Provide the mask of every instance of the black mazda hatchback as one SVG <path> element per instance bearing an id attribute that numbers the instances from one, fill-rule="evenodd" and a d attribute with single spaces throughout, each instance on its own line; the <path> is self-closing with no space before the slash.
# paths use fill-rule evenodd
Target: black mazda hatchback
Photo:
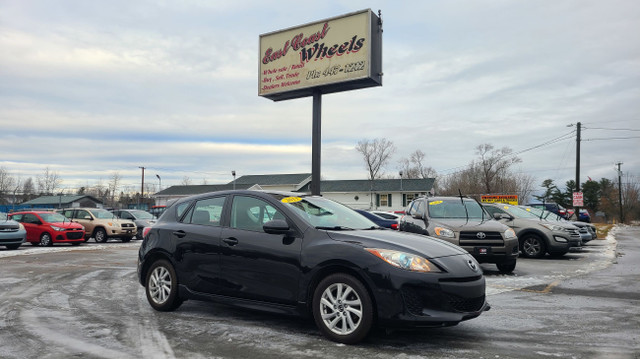
<path id="1" fill-rule="evenodd" d="M 188 299 L 205 300 L 280 313 L 312 317 L 323 334 L 332 340 L 343 343 L 355 343 L 365 338 L 373 326 L 404 328 L 411 327 L 451 326 L 476 317 L 489 308 L 485 295 L 485 278 L 476 260 L 460 247 L 438 239 L 381 228 L 350 208 L 322 197 L 295 193 L 254 191 L 226 191 L 201 194 L 176 201 L 154 225 L 146 228 L 138 259 L 138 276 L 151 306 L 158 311 L 173 311 Z"/>

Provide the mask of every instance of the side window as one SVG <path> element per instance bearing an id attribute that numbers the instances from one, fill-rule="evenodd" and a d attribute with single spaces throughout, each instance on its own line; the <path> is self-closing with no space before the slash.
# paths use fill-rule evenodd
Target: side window
<path id="1" fill-rule="evenodd" d="M 492 216 L 497 213 L 504 213 L 504 212 L 497 208 L 492 206 L 488 206 L 484 207 Z"/>
<path id="2" fill-rule="evenodd" d="M 125 219 L 133 220 L 133 216 L 130 213 L 126 212 L 120 212 L 118 213 L 120 218 Z"/>
<path id="3" fill-rule="evenodd" d="M 418 200 L 414 206 L 414 210 L 413 214 L 415 214 L 420 213 L 424 215 L 425 210 L 424 205 L 424 201 L 422 200 Z"/>
<path id="4" fill-rule="evenodd" d="M 191 202 L 185 202 L 180 204 L 179 204 L 176 209 L 176 214 L 178 219 L 180 219 L 188 207 L 190 206 Z"/>
<path id="5" fill-rule="evenodd" d="M 217 197 L 198 201 L 197 201 L 189 216 L 184 221 L 194 224 L 214 226 L 219 226 L 221 221 L 221 217 L 224 204 L 226 197 Z M 190 216 L 190 222 L 187 220 Z"/>
<path id="6" fill-rule="evenodd" d="M 285 217 L 274 207 L 263 200 L 251 197 L 239 196 L 234 196 L 231 212 L 231 227 L 239 229 L 261 232 L 263 232 L 262 224 L 274 219 L 285 219 Z"/>
<path id="7" fill-rule="evenodd" d="M 26 223 L 37 223 L 39 220 L 35 215 L 28 213 L 24 215 L 23 222 Z"/>
<path id="8" fill-rule="evenodd" d="M 79 210 L 77 212 L 76 210 L 75 217 L 77 219 L 91 219 L 91 217 L 87 210 Z"/>

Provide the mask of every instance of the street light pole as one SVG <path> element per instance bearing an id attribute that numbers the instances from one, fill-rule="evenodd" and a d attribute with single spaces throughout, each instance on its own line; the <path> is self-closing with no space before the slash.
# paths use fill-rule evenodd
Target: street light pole
<path id="1" fill-rule="evenodd" d="M 143 169 L 142 170 L 142 177 L 141 186 L 140 203 L 143 199 L 144 191 L 144 173 L 145 167 L 140 166 L 139 168 Z"/>
<path id="2" fill-rule="evenodd" d="M 233 180 L 233 190 L 237 189 L 236 188 L 236 172 L 237 171 L 233 170 L 231 172 L 234 179 Z"/>
<path id="3" fill-rule="evenodd" d="M 154 175 L 158 178 L 159 182 L 159 187 L 158 192 L 162 190 L 161 182 L 161 178 L 158 174 Z"/>

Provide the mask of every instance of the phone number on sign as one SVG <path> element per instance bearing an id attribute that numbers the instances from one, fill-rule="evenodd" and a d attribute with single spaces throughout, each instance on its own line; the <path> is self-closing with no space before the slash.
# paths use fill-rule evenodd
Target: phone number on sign
<path id="1" fill-rule="evenodd" d="M 343 68 L 341 65 L 336 65 L 328 67 L 323 70 L 310 70 L 306 75 L 307 80 L 312 79 L 316 79 L 322 77 L 326 77 L 333 76 L 337 75 L 341 73 L 349 73 L 354 72 L 361 71 L 365 70 L 365 61 L 360 61 L 346 64 Z"/>

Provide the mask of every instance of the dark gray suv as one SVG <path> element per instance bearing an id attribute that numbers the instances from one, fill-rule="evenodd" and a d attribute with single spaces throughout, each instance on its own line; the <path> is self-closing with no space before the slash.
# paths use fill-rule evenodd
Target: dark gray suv
<path id="1" fill-rule="evenodd" d="M 429 197 L 425 198 L 419 198 L 410 203 L 399 223 L 398 230 L 412 232 L 439 238 L 460 246 L 468 252 L 480 263 L 495 263 L 500 272 L 507 273 L 514 271 L 519 253 L 517 236 L 511 228 L 493 219 L 491 215 L 484 211 L 480 204 L 471 198 L 449 197 Z"/>
<path id="2" fill-rule="evenodd" d="M 493 204 L 484 204 L 483 207 L 497 219 L 514 229 L 519 239 L 521 252 L 524 257 L 535 258 L 541 258 L 547 253 L 555 257 L 560 257 L 567 253 L 572 248 L 581 247 L 581 237 L 579 233 L 578 228 L 568 223 L 554 222 L 550 222 L 540 218 L 534 214 L 517 206 L 495 203 Z"/>

